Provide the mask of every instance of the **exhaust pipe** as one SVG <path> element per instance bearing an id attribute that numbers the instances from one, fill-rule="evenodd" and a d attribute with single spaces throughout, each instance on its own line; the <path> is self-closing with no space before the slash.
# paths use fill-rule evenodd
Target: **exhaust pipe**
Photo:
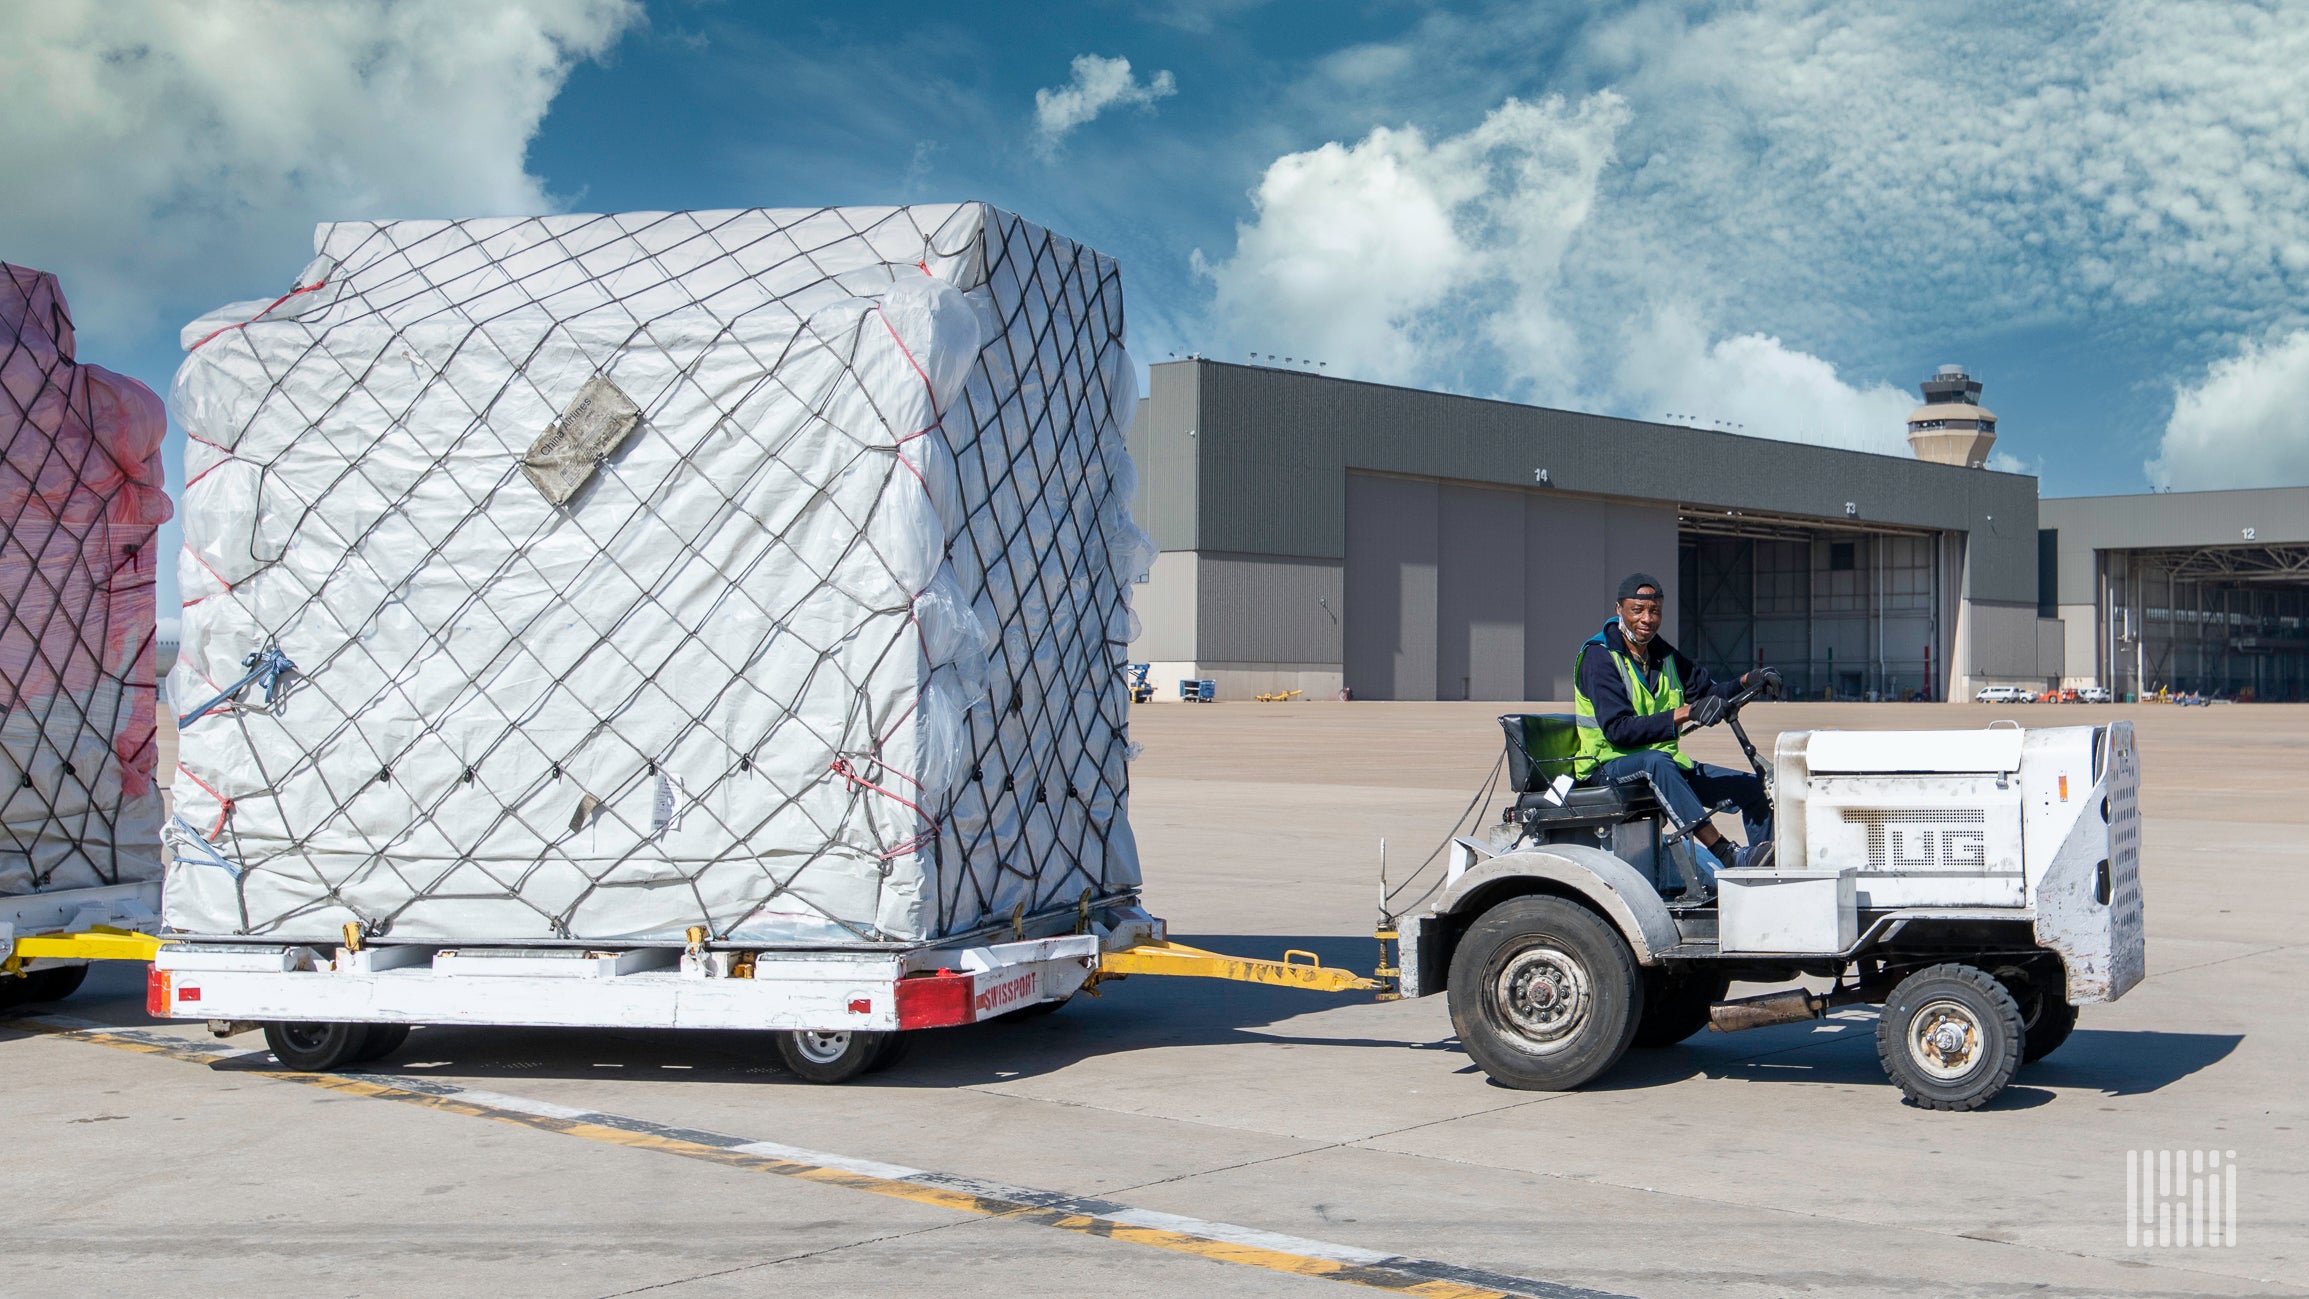
<path id="1" fill-rule="evenodd" d="M 1710 1027 L 1717 1032 L 1729 1032 L 1823 1018 L 1829 1003 L 1829 998 L 1816 996 L 1800 989 L 1796 989 L 1713 1003 L 1710 1009 Z"/>
<path id="2" fill-rule="evenodd" d="M 1728 1032 L 1824 1018 L 1829 1009 L 1869 1002 L 1873 999 L 1858 986 L 1840 984 L 1824 994 L 1813 994 L 1799 988 L 1713 1003 L 1710 1009 L 1710 1027 L 1715 1031 Z"/>

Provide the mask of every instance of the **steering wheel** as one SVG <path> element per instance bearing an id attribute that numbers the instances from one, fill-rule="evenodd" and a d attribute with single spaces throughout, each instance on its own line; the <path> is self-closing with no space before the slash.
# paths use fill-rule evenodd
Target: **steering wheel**
<path id="1" fill-rule="evenodd" d="M 1759 679 L 1724 698 L 1724 711 L 1719 722 L 1729 726 L 1755 774 L 1765 781 L 1768 790 L 1772 783 L 1771 769 L 1758 752 L 1740 723 L 1739 713 L 1748 704 L 1765 695 L 1771 682 Z M 1700 728 L 1696 723 L 1687 723 L 1679 729 L 1678 735 L 1687 735 Z"/>
<path id="2" fill-rule="evenodd" d="M 1710 725 L 1733 722 L 1746 705 L 1765 695 L 1769 682 L 1760 679 L 1724 698 L 1724 709 L 1719 721 Z M 1701 728 L 1701 723 L 1686 722 L 1678 734 L 1689 734 Z"/>

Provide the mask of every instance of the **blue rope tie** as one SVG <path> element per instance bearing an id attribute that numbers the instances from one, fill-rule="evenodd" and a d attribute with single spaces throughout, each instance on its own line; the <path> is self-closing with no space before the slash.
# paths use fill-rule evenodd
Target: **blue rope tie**
<path id="1" fill-rule="evenodd" d="M 243 660 L 243 666 L 252 670 L 212 699 L 178 718 L 179 729 L 187 727 L 220 705 L 232 699 L 243 689 L 252 683 L 261 683 L 265 690 L 265 701 L 268 706 L 277 700 L 282 674 L 296 670 L 295 665 L 275 646 L 253 654 Z"/>

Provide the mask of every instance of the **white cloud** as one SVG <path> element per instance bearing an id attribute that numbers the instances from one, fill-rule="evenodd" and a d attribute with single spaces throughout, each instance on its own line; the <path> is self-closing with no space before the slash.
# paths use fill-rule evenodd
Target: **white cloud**
<path id="1" fill-rule="evenodd" d="M 1741 434 L 1901 456 L 1910 456 L 1905 420 L 1920 402 L 1916 395 L 1882 382 L 1859 387 L 1841 378 L 1835 364 L 1787 346 L 1778 338 L 1754 333 L 1711 339 L 1687 307 L 1663 308 L 1625 338 L 1616 358 L 1613 393 L 1627 413 L 1650 418 L 1697 415 L 1702 427 L 1725 427 Z"/>
<path id="2" fill-rule="evenodd" d="M 1654 418 L 1699 415 L 1754 435 L 1906 454 L 1904 419 L 1917 398 L 1887 384 L 1854 385 L 1831 364 L 1762 334 L 1711 331 L 1698 296 L 1683 291 L 1683 267 L 1658 261 L 1629 268 L 1615 293 L 1598 295 L 1573 282 L 1592 243 L 1597 208 L 1629 110 L 1616 95 L 1601 92 L 1581 102 L 1507 100 L 1464 134 L 1432 141 L 1416 128 L 1378 128 L 1351 146 L 1335 143 L 1276 159 L 1253 193 L 1254 219 L 1238 226 L 1236 247 L 1224 261 L 1197 261 L 1214 283 L 1214 327 L 1223 347 L 1283 350 L 1327 361 L 1330 373 L 1384 381 L 1487 387 L 1480 376 L 1498 375 L 1517 397 Z"/>
<path id="3" fill-rule="evenodd" d="M 1152 21 L 1200 35 L 1207 35 L 1222 24 L 1265 5 L 1270 0 L 1160 0 L 1140 7 L 1141 14 Z"/>
<path id="4" fill-rule="evenodd" d="M 518 5 L 445 0 L 213 0 L 194 7 L 162 0 L 47 0 L 16 8 L 0 52 L 0 176 L 0 226 L 9 233 L 8 257 L 60 273 L 78 317 L 116 338 L 160 325 L 163 312 L 195 310 L 285 283 L 309 255 L 311 225 L 326 218 L 530 213 L 556 206 L 524 164 L 527 145 L 575 62 L 600 55 L 642 14 L 636 0 L 540 0 Z"/>
<path id="5" fill-rule="evenodd" d="M 1276 159 L 1252 194 L 1255 220 L 1238 225 L 1236 248 L 1222 263 L 1195 255 L 1216 286 L 1216 316 L 1230 343 L 1287 347 L 1328 361 L 1332 372 L 1388 381 L 1435 377 L 1465 364 L 1470 345 L 1489 346 L 1510 373 L 1553 390 L 1571 384 L 1576 343 L 1554 309 L 1553 290 L 1566 247 L 1585 219 L 1625 110 L 1607 93 L 1570 108 L 1559 97 L 1531 103 L 1509 99 L 1467 133 L 1432 142 L 1417 128 L 1379 128 L 1351 146 L 1334 143 Z"/>
<path id="6" fill-rule="evenodd" d="M 1819 0 L 1641 0 L 1606 11 L 1502 1 L 1424 8 L 1399 39 L 1347 48 L 1317 62 L 1285 101 L 1299 131 L 1346 142 L 1374 124 L 1465 122 L 1535 83 L 1606 87 L 1624 103 L 1628 117 L 1547 300 L 1587 348 L 1647 330 L 1660 311 L 1679 312 L 1705 334 L 1701 355 L 1726 336 L 1777 338 L 1783 351 L 1835 359 L 1855 392 L 1913 377 L 1954 352 L 1994 352 L 2020 338 L 2080 335 L 2097 351 L 2182 375 L 2255 339 L 2309 327 L 2309 132 L 2292 106 L 2309 100 L 2309 6 L 2210 0 L 2111 0 L 2098 4 L 1993 5 L 1974 0 L 1902 0 L 1862 7 Z M 1612 375 L 1618 350 L 1581 356 L 1590 401 L 1632 402 Z M 1529 381 L 1508 369 L 1475 367 L 1475 389 Z M 1824 428 L 1846 422 L 1838 398 L 1808 418 Z M 1252 341 L 1294 351 L 1300 344 L 1265 330 Z"/>
<path id="7" fill-rule="evenodd" d="M 1992 451 L 1985 465 L 1991 471 L 2026 475 L 2040 478 L 2044 477 L 2044 466 L 2042 457 L 2024 460 L 2014 454 L 2000 450 Z"/>
<path id="8" fill-rule="evenodd" d="M 2247 344 L 2239 354 L 2211 365 L 2200 379 L 2177 390 L 2174 411 L 2164 433 L 2159 455 L 2144 466 L 2150 481 L 2160 488 L 2186 490 L 2309 484 L 2309 329 L 2263 344 Z"/>
<path id="9" fill-rule="evenodd" d="M 2289 107 L 2309 98 L 2309 10 L 2214 0 L 2116 0 L 2096 5 L 1976 6 L 1933 0 L 1856 8 L 1823 0 L 1762 0 L 1693 14 L 1647 5 L 1590 31 L 1585 54 L 1636 109 L 1625 152 L 1641 162 L 1608 197 L 1629 243 L 1697 268 L 1747 320 L 1816 338 L 1857 331 L 1910 344 L 1938 335 L 2064 320 L 2167 338 L 2174 324 L 2218 333 L 2299 322 L 2309 275 L 2309 136 Z"/>
<path id="10" fill-rule="evenodd" d="M 1036 112 L 1035 150 L 1044 157 L 1050 157 L 1067 134 L 1089 122 L 1109 108 L 1119 106 L 1149 109 L 1159 100 L 1177 93 L 1173 74 L 1165 69 L 1143 83 L 1135 79 L 1128 59 L 1085 54 L 1072 59 L 1072 80 L 1063 87 L 1038 89 L 1035 94 Z"/>

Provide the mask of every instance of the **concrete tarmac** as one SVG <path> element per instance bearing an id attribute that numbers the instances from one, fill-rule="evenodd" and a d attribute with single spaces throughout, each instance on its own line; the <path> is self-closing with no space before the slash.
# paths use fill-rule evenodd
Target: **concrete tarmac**
<path id="1" fill-rule="evenodd" d="M 2309 1295 L 2309 1098 L 2298 1080 L 2309 1032 L 2296 1000 L 2308 982 L 2309 712 L 2283 707 L 1778 705 L 1750 712 L 1759 743 L 1782 727 L 1950 728 L 2009 714 L 2033 726 L 2134 718 L 2143 752 L 2150 979 L 2118 1004 L 2086 1009 L 2076 1035 L 1980 1114 L 1918 1112 L 1881 1076 L 1870 1010 L 1638 1053 L 1583 1093 L 1527 1094 L 1492 1086 L 1456 1046 L 1441 999 L 1390 1003 L 1191 980 L 1131 979 L 1046 1018 L 927 1033 L 904 1065 L 847 1087 L 809 1087 L 780 1072 L 768 1040 L 749 1034 L 423 1029 L 374 1075 L 380 1083 L 455 1087 L 1018 1186 L 1525 1279 L 1533 1289 L 1636 1295 Z M 967 1211 L 271 1077 L 256 1034 L 221 1044 L 233 1057 L 205 1064 L 24 1030 L 67 1016 L 215 1045 L 197 1025 L 147 1021 L 138 969 L 116 967 L 1 1037 L 0 1296 L 68 1293 L 571 1296 L 801 1293 L 955 1295 L 1351 1293 L 1341 1282 L 1004 1215 Z M 1398 881 L 1432 848 L 1498 757 L 1495 704 L 1230 704 L 1139 708 L 1133 809 L 1154 908 L 1184 941 L 1254 956 L 1312 947 L 1329 963 L 1368 965 L 1381 836 Z M 2127 1151 L 2234 1151 L 2238 1224 L 2233 1248 L 2127 1246 Z M 1738 761 L 1720 730 L 1693 746 L 1710 761 Z"/>

